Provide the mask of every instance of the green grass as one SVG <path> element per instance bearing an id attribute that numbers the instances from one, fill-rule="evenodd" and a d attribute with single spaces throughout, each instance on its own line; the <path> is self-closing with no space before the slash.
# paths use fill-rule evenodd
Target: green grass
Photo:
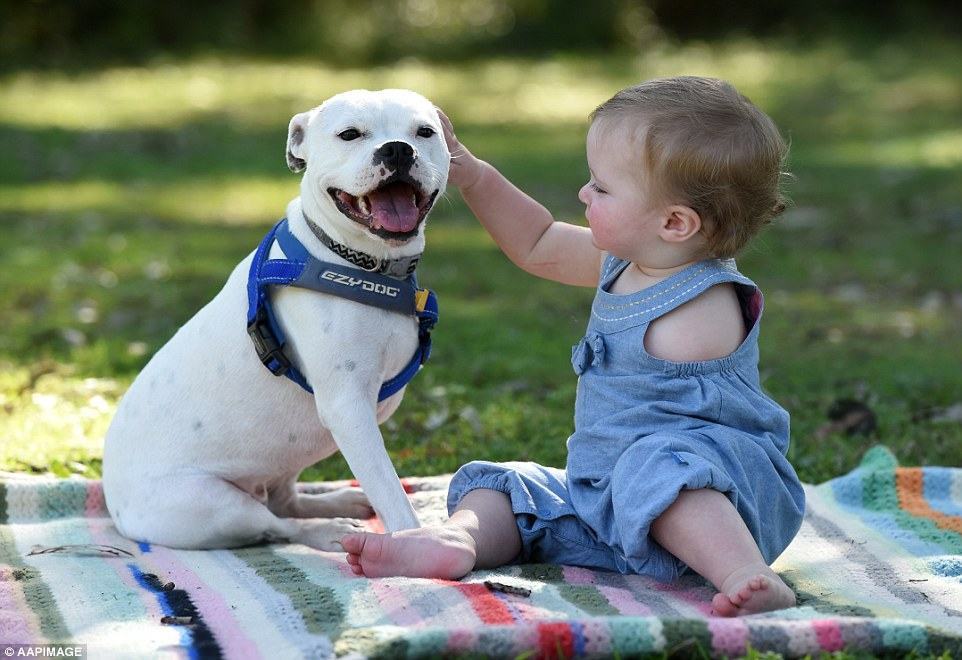
<path id="1" fill-rule="evenodd" d="M 493 60 L 447 66 L 406 61 L 392 68 L 337 70 L 302 61 L 196 60 L 70 75 L 24 71 L 0 77 L 0 410 L 0 469 L 98 476 L 102 437 L 118 399 L 152 353 L 221 287 L 229 272 L 297 194 L 297 180 L 284 166 L 283 149 L 288 118 L 336 92 L 353 87 L 411 87 L 429 96 L 453 117 L 463 140 L 565 219 L 581 221 L 576 192 L 586 176 L 583 148 L 587 112 L 619 88 L 653 75 L 696 74 L 727 77 L 774 117 L 791 142 L 792 207 L 738 262 L 767 292 L 761 367 L 766 389 L 793 414 L 792 458 L 804 481 L 819 482 L 849 470 L 868 446 L 884 442 L 907 464 L 959 464 L 960 422 L 938 421 L 939 411 L 962 400 L 962 46 L 955 43 L 890 43 L 850 51 L 834 41 L 800 49 L 775 43 L 734 41 L 653 51 L 634 58 L 555 56 L 540 60 Z M 568 363 L 569 349 L 582 333 L 592 292 L 535 280 L 509 264 L 452 193 L 432 215 L 420 280 L 439 292 L 442 312 L 431 363 L 413 382 L 398 413 L 383 428 L 400 474 L 445 473 L 472 459 L 529 459 L 562 466 L 572 421 L 575 378 Z M 831 403 L 842 398 L 859 398 L 876 412 L 879 427 L 870 437 L 820 433 Z M 347 467 L 339 457 L 312 468 L 304 478 L 346 478 Z"/>

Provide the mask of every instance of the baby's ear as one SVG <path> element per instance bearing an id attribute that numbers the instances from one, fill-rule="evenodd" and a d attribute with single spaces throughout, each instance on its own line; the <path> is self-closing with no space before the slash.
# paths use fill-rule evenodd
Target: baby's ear
<path id="1" fill-rule="evenodd" d="M 308 125 L 313 111 L 309 111 L 294 115 L 290 121 L 289 125 L 286 152 L 286 159 L 289 169 L 295 173 L 303 171 L 306 167 L 306 155 L 303 144 Z"/>
<path id="2" fill-rule="evenodd" d="M 699 214 L 691 207 L 680 205 L 671 205 L 666 210 L 666 214 L 661 233 L 663 239 L 669 242 L 682 242 L 698 234 L 702 227 L 702 222 Z"/>

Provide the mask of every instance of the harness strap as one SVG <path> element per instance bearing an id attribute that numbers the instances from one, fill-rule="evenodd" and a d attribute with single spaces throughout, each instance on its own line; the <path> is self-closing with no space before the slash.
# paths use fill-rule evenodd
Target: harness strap
<path id="1" fill-rule="evenodd" d="M 284 375 L 310 393 L 312 389 L 284 352 L 285 338 L 273 312 L 269 292 L 269 286 L 294 286 L 326 293 L 395 312 L 417 317 L 419 325 L 419 342 L 413 357 L 398 375 L 384 383 L 379 390 L 378 401 L 384 400 L 404 387 L 414 376 L 429 357 L 431 346 L 430 332 L 438 320 L 438 306 L 434 291 L 418 288 L 414 274 L 402 280 L 318 260 L 312 256 L 290 231 L 285 217 L 269 231 L 255 251 L 248 276 L 248 333 L 263 364 L 276 376 Z M 269 250 L 276 239 L 287 257 L 283 259 L 268 259 Z"/>

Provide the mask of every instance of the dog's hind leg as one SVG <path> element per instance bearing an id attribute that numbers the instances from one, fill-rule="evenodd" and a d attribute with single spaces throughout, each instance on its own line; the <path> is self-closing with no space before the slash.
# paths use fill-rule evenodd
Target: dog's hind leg
<path id="1" fill-rule="evenodd" d="M 352 487 L 335 490 L 331 492 L 317 494 L 297 493 L 291 507 L 290 516 L 298 518 L 326 518 L 343 517 L 365 519 L 372 517 L 375 513 L 367 497 L 361 489 Z"/>
<path id="2" fill-rule="evenodd" d="M 167 477 L 164 486 L 114 512 L 114 519 L 120 531 L 129 538 L 176 548 L 193 549 L 232 548 L 268 541 L 288 541 L 300 543 L 325 551 L 341 551 L 338 541 L 344 534 L 363 530 L 360 521 L 343 518 L 332 518 L 316 520 L 297 520 L 277 516 L 262 502 L 228 481 L 212 475 L 195 475 Z"/>
<path id="3" fill-rule="evenodd" d="M 283 518 L 330 518 L 341 517 L 366 519 L 374 516 L 374 511 L 367 497 L 360 488 L 347 487 L 324 493 L 305 493 L 296 491 L 296 479 L 289 479 L 269 492 L 267 507 L 275 514 Z"/>

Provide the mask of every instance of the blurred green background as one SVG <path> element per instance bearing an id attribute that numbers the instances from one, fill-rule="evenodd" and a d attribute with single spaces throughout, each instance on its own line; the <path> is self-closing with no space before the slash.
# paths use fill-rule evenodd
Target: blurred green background
<path id="1" fill-rule="evenodd" d="M 789 194 L 794 203 L 738 260 L 767 294 L 761 369 L 765 388 L 793 414 L 792 460 L 805 481 L 818 482 L 851 469 L 868 446 L 885 443 L 907 464 L 962 465 L 962 43 L 958 41 L 962 5 L 945 2 L 767 2 L 492 0 L 317 0 L 299 3 L 233 0 L 217 3 L 96 0 L 75 3 L 1 0 L 0 16 L 0 469 L 98 476 L 103 435 L 118 399 L 151 355 L 221 287 L 232 267 L 249 252 L 297 192 L 298 180 L 284 165 L 284 145 L 289 117 L 346 88 L 408 87 L 421 92 L 449 112 L 463 141 L 554 211 L 559 220 L 583 221 L 576 193 L 587 174 L 583 151 L 588 112 L 620 88 L 650 77 L 687 74 L 726 77 L 773 117 L 791 143 Z M 529 459 L 562 466 L 572 421 L 575 380 L 568 352 L 583 330 L 592 293 L 535 280 L 508 263 L 451 191 L 432 214 L 420 279 L 439 293 L 442 310 L 432 361 L 408 389 L 402 409 L 382 428 L 400 474 L 442 474 L 472 459 Z M 312 468 L 304 478 L 347 477 L 347 467 L 339 457 Z"/>

